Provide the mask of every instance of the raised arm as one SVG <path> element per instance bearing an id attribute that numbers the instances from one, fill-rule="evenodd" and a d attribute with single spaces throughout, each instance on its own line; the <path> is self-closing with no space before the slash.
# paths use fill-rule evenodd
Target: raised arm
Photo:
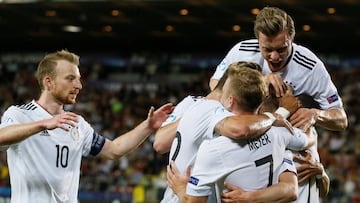
<path id="1" fill-rule="evenodd" d="M 106 140 L 105 144 L 100 154 L 106 158 L 111 159 L 117 159 L 135 149 L 141 144 L 143 143 L 148 136 L 161 126 L 162 123 L 168 118 L 169 114 L 173 111 L 174 107 L 171 103 L 169 103 L 162 106 L 154 112 L 154 107 L 150 108 L 147 119 L 142 122 L 132 130 L 118 137 L 114 141 Z"/>

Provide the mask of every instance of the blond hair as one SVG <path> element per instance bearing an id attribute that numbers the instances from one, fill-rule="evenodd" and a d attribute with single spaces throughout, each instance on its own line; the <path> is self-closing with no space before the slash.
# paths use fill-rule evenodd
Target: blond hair
<path id="1" fill-rule="evenodd" d="M 65 60 L 69 62 L 78 66 L 79 64 L 79 56 L 66 50 L 60 50 L 62 51 L 58 51 L 51 53 L 47 54 L 39 63 L 37 69 L 36 76 L 41 90 L 44 90 L 43 80 L 45 76 L 51 76 L 49 77 L 54 78 L 56 77 L 56 73 L 55 69 L 57 65 L 57 61 L 61 60 Z"/>

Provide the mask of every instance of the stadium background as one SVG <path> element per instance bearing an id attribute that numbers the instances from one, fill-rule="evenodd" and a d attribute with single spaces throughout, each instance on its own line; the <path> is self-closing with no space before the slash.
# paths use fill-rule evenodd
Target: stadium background
<path id="1" fill-rule="evenodd" d="M 62 49 L 67 49 L 80 55 L 81 69 L 84 87 L 75 106 L 68 107 L 87 118 L 101 134 L 111 139 L 131 128 L 146 117 L 148 108 L 152 105 L 157 107 L 169 101 L 176 103 L 188 94 L 203 95 L 209 91 L 208 82 L 217 65 L 232 45 L 241 40 L 253 37 L 252 27 L 256 12 L 266 5 L 277 6 L 287 11 L 294 19 L 297 32 L 295 42 L 306 46 L 318 54 L 325 63 L 343 99 L 349 122 L 348 130 L 340 133 L 319 129 L 319 153 L 331 180 L 331 188 L 328 197 L 322 202 L 360 202 L 360 127 L 359 123 L 360 107 L 360 39 L 360 1 L 356 0 L 303 1 L 299 0 L 276 0 L 272 1 L 258 0 L 231 1 L 227 0 L 192 0 L 186 1 L 168 0 L 88 1 L 33 1 L 1 0 L 0 5 L 1 46 L 0 51 L 0 114 L 12 103 L 23 103 L 39 95 L 37 84 L 34 78 L 34 72 L 39 61 L 46 53 Z M 83 160 L 82 165 L 79 196 L 80 202 L 90 202 L 155 203 L 160 199 L 166 184 L 164 167 L 167 161 L 167 155 L 156 154 L 152 148 L 152 136 L 140 148 L 118 161 L 107 161 L 99 158 Z M 10 193 L 5 151 L 0 153 L 0 202 L 7 202 Z"/>

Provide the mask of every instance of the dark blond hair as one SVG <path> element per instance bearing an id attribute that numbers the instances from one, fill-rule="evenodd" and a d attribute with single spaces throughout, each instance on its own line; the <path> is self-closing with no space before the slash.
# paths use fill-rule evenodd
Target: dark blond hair
<path id="1" fill-rule="evenodd" d="M 274 7 L 264 7 L 258 14 L 256 18 L 254 28 L 254 32 L 257 39 L 259 37 L 259 33 L 261 33 L 269 37 L 275 36 L 280 33 L 284 31 L 288 31 L 287 32 L 291 38 L 293 40 L 295 36 L 295 31 L 294 22 L 290 15 L 289 15 L 284 11 L 281 9 Z"/>
<path id="2" fill-rule="evenodd" d="M 51 53 L 47 54 L 40 62 L 38 65 L 36 75 L 39 85 L 41 90 L 44 90 L 43 80 L 45 76 L 51 76 L 49 77 L 54 78 L 56 77 L 56 73 L 55 69 L 59 60 L 65 60 L 77 66 L 79 65 L 79 56 L 66 50 L 60 50 L 62 51 L 58 51 Z"/>
<path id="3" fill-rule="evenodd" d="M 250 112 L 255 112 L 265 97 L 267 88 L 264 80 L 263 76 L 260 71 L 250 68 L 258 65 L 250 62 L 245 63 L 235 63 L 229 66 L 228 81 L 229 79 L 229 94 L 234 96 L 234 97 L 237 102 L 239 108 L 245 111 Z"/>

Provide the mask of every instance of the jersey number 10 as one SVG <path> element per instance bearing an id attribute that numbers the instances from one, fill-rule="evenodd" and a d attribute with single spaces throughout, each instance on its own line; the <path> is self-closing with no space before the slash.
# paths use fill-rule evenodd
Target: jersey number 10
<path id="1" fill-rule="evenodd" d="M 69 147 L 65 145 L 65 146 L 56 145 L 57 150 L 56 167 L 58 168 L 60 165 L 62 168 L 66 168 L 68 164 L 69 151 Z"/>

